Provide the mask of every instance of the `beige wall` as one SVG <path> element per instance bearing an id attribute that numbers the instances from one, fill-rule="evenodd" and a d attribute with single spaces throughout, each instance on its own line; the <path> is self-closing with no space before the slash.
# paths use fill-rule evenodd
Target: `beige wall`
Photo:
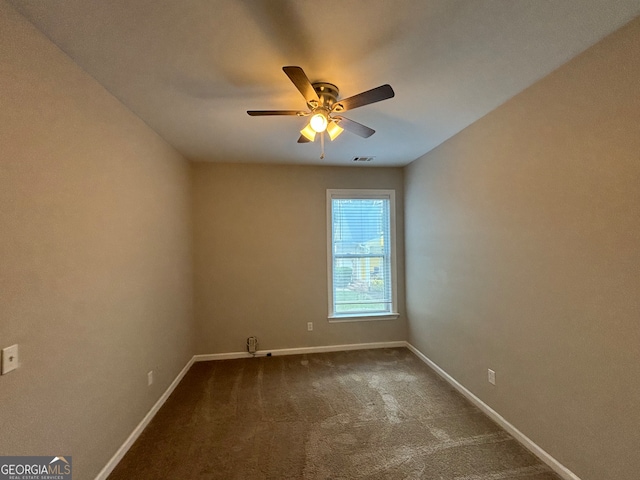
<path id="1" fill-rule="evenodd" d="M 0 348 L 19 343 L 22 368 L 0 379 L 0 454 L 73 455 L 76 479 L 94 478 L 193 354 L 243 351 L 246 336 L 257 335 L 262 349 L 403 340 L 411 342 L 584 480 L 632 480 L 640 469 L 640 322 L 640 268 L 640 20 L 635 21 L 404 170 L 405 198 L 402 169 L 207 164 L 187 162 L 9 7 L 0 1 Z M 329 324 L 327 318 L 325 189 L 329 188 L 394 188 L 397 194 L 400 319 L 393 321 Z M 406 204 L 408 326 L 404 306 L 403 198 Z M 486 368 L 497 370 L 497 386 L 486 383 Z M 157 383 L 147 388 L 146 372 L 154 369 Z M 306 322 L 314 322 L 314 332 L 306 332 Z"/>
<path id="2" fill-rule="evenodd" d="M 90 479 L 96 475 L 193 355 L 192 282 L 190 207 L 190 173 L 188 163 L 13 10 L 0 0 L 0 339 L 0 348 L 19 343 L 21 368 L 0 378 L 0 455 L 72 455 L 75 480 Z M 157 382 L 148 389 L 146 373 L 154 369 Z"/>
<path id="3" fill-rule="evenodd" d="M 640 18 L 497 109 L 406 169 L 406 222 L 407 302 L 410 342 L 584 480 L 636 480 L 640 471 L 640 136 Z M 487 383 L 487 367 L 497 370 L 497 386 Z"/>
<path id="4" fill-rule="evenodd" d="M 401 316 L 398 320 L 328 324 L 326 229 L 326 188 L 388 188 L 396 190 L 398 238 L 398 258 L 403 259 L 403 174 L 400 168 L 355 168 L 221 164 L 195 163 L 193 167 L 194 177 L 194 249 L 196 280 L 196 314 L 199 336 L 196 353 L 211 353 L 244 351 L 247 336 L 258 336 L 261 349 L 269 349 L 401 340 L 406 338 L 406 325 L 403 301 L 399 305 Z M 404 297 L 403 262 L 399 261 L 399 299 Z M 307 332 L 307 322 L 314 322 L 314 332 Z"/>

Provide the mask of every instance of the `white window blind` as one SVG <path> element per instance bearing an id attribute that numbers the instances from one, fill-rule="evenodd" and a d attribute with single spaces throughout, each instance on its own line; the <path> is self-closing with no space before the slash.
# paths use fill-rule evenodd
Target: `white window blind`
<path id="1" fill-rule="evenodd" d="M 329 257 L 329 316 L 336 319 L 354 317 L 376 317 L 395 314 L 395 217 L 394 192 L 389 190 L 329 190 L 327 197 L 328 201 Z"/>

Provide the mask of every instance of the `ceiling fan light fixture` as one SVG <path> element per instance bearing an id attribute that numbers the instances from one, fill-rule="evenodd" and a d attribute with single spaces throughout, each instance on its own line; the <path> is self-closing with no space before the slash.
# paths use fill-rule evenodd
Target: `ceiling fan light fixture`
<path id="1" fill-rule="evenodd" d="M 315 140 L 316 132 L 312 127 L 311 124 L 308 124 L 299 132 L 310 141 L 312 142 Z"/>
<path id="2" fill-rule="evenodd" d="M 343 128 L 338 125 L 335 121 L 331 120 L 327 126 L 326 130 L 329 136 L 331 141 L 332 141 L 340 135 L 344 130 Z"/>
<path id="3" fill-rule="evenodd" d="M 323 112 L 316 112 L 311 118 L 309 124 L 313 130 L 317 133 L 324 132 L 327 128 L 328 122 L 327 115 Z"/>
<path id="4" fill-rule="evenodd" d="M 310 120 L 300 132 L 298 143 L 305 143 L 314 142 L 319 132 L 320 140 L 324 147 L 324 134 L 326 130 L 329 137 L 332 142 L 345 130 L 364 138 L 368 138 L 375 133 L 375 130 L 340 115 L 340 113 L 392 98 L 395 94 L 391 86 L 387 84 L 371 89 L 338 101 L 340 91 L 336 85 L 325 82 L 311 82 L 301 67 L 297 66 L 284 66 L 283 71 L 305 99 L 308 109 L 307 111 L 294 110 L 250 110 L 246 113 L 251 116 L 274 116 L 278 115 L 291 116 L 309 116 Z"/>

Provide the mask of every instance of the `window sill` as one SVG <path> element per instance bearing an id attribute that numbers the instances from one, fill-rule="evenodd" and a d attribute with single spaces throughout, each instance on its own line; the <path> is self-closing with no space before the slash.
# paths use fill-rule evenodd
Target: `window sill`
<path id="1" fill-rule="evenodd" d="M 382 313 L 380 314 L 372 314 L 350 315 L 337 315 L 328 317 L 329 323 L 337 323 L 352 322 L 369 321 L 390 320 L 394 320 L 399 317 L 399 313 Z"/>

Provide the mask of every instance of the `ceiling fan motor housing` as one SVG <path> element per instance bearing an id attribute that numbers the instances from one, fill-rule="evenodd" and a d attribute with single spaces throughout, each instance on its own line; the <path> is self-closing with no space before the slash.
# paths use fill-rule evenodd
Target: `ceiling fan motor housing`
<path id="1" fill-rule="evenodd" d="M 336 103 L 339 94 L 339 90 L 337 86 L 333 84 L 325 82 L 316 82 L 312 84 L 312 85 L 320 100 L 320 106 L 323 106 L 329 110 L 330 110 L 334 103 Z"/>

